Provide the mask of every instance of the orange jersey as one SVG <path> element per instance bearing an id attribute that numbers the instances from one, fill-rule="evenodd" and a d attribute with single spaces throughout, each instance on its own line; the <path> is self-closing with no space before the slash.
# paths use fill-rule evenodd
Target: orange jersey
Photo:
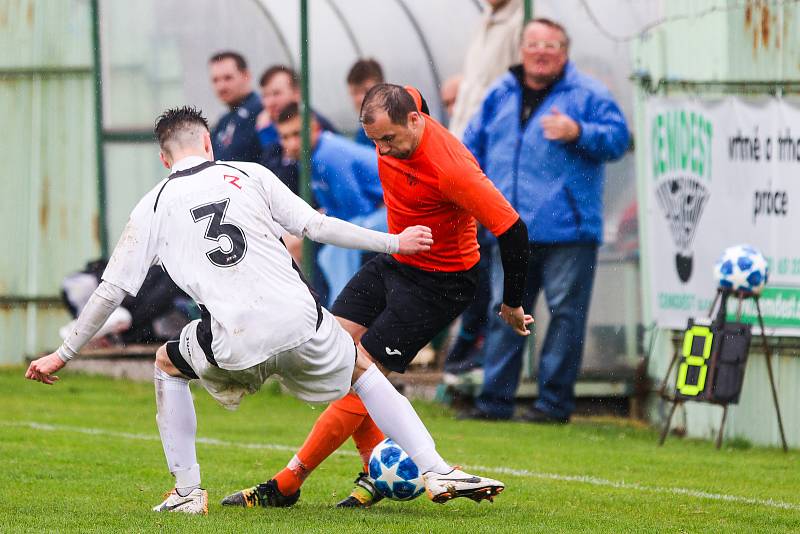
<path id="1" fill-rule="evenodd" d="M 479 261 L 479 248 L 476 235 L 476 219 L 495 235 L 500 235 L 513 225 L 519 217 L 517 213 L 481 170 L 476 160 L 463 144 L 430 116 L 423 114 L 425 125 L 421 142 L 408 160 L 378 154 L 379 175 L 383 187 L 388 216 L 388 228 L 391 233 L 401 233 L 407 226 L 422 225 L 431 227 L 434 243 L 429 251 L 411 255 L 393 255 L 397 261 L 423 270 L 452 272 L 470 269 Z M 421 98 L 416 90 L 408 88 L 420 108 Z"/>

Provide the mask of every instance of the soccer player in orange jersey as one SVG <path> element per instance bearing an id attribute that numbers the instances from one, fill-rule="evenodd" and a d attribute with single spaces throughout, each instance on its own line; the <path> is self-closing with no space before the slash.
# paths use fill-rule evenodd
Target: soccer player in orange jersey
<path id="1" fill-rule="evenodd" d="M 427 114 L 427 107 L 418 91 L 413 88 L 381 83 L 369 90 L 363 101 L 360 118 L 366 133 L 376 146 L 390 233 L 411 225 L 424 224 L 432 229 L 433 244 L 429 251 L 410 256 L 381 255 L 368 262 L 349 282 L 331 308 L 335 316 L 355 340 L 359 352 L 367 356 L 386 374 L 393 371 L 403 373 L 418 351 L 465 310 L 474 296 L 479 249 L 476 237 L 476 219 L 498 238 L 504 270 L 504 298 L 499 313 L 515 332 L 526 337 L 532 317 L 525 314 L 521 304 L 528 259 L 528 233 L 518 214 L 483 173 L 472 154 L 440 124 Z M 298 500 L 300 487 L 308 474 L 352 435 L 365 466 L 373 448 L 385 438 L 353 391 L 331 404 L 320 416 L 299 452 L 268 484 L 278 486 L 279 494 L 259 499 L 259 485 L 231 495 L 221 504 L 245 506 L 290 506 Z M 352 494 L 337 505 L 341 507 L 369 507 L 381 498 L 368 474 L 360 473 Z M 484 497 L 494 496 L 489 488 Z"/>

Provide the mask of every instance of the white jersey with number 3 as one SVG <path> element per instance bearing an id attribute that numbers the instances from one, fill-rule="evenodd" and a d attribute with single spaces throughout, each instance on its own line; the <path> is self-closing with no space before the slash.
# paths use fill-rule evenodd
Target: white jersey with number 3
<path id="1" fill-rule="evenodd" d="M 309 288 L 293 265 L 291 257 L 280 238 L 285 232 L 302 237 L 303 229 L 316 212 L 261 165 L 242 162 L 210 162 L 198 157 L 187 157 L 174 164 L 171 175 L 143 197 L 134 209 L 102 277 L 132 295 L 137 294 L 150 267 L 159 262 L 177 285 L 203 307 L 204 321 L 210 323 L 210 344 L 216 364 L 223 369 L 238 370 L 252 367 L 276 353 L 293 348 L 311 338 L 317 327 L 319 307 Z"/>

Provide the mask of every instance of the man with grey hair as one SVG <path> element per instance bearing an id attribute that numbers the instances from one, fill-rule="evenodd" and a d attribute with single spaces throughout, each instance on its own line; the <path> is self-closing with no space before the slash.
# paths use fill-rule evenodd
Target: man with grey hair
<path id="1" fill-rule="evenodd" d="M 490 88 L 478 111 L 467 128 L 463 140 L 492 181 L 518 211 L 530 230 L 529 241 L 530 256 L 523 305 L 532 309 L 538 294 L 543 289 L 551 315 L 542 349 L 538 374 L 539 398 L 522 416 L 522 420 L 539 423 L 567 423 L 574 409 L 574 387 L 581 361 L 586 324 L 599 243 L 602 237 L 604 163 L 620 158 L 628 147 L 629 135 L 624 116 L 606 87 L 578 71 L 568 58 L 570 40 L 564 28 L 555 21 L 538 17 L 524 26 L 521 48 L 522 64 L 513 67 Z M 520 376 L 524 341 L 507 334 L 500 321 L 491 315 L 484 347 L 484 382 L 474 410 L 461 415 L 481 419 L 509 419 L 513 415 L 515 395 Z M 495 279 L 502 271 L 497 249 L 493 253 L 493 301 L 498 302 L 502 288 Z"/>

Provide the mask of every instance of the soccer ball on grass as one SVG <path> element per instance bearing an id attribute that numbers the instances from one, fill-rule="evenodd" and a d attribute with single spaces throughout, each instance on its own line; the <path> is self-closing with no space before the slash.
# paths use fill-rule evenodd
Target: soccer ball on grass
<path id="1" fill-rule="evenodd" d="M 370 477 L 375 480 L 375 486 L 384 497 L 394 500 L 403 501 L 412 500 L 425 491 L 424 481 L 418 467 L 406 453 L 394 442 L 390 438 L 386 439 L 375 447 L 371 455 L 368 467 Z"/>
<path id="2" fill-rule="evenodd" d="M 727 248 L 716 263 L 714 269 L 714 274 L 720 288 L 748 294 L 760 294 L 767 282 L 768 276 L 768 267 L 766 259 L 758 250 L 749 245 L 743 244 Z"/>

